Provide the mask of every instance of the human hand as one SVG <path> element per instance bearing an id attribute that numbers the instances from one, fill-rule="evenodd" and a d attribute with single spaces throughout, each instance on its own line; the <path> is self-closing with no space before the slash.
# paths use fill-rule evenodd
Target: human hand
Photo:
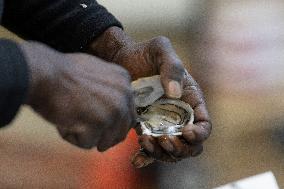
<path id="1" fill-rule="evenodd" d="M 183 128 L 183 137 L 169 136 L 165 136 L 156 138 L 149 136 L 143 135 L 139 137 L 139 142 L 144 149 L 144 152 L 139 152 L 133 162 L 136 167 L 144 166 L 156 159 L 163 161 L 176 161 L 191 156 L 195 156 L 201 153 L 203 149 L 203 142 L 209 137 L 211 130 L 211 124 L 201 89 L 195 81 L 185 70 L 181 62 L 168 39 L 164 37 L 158 37 L 142 43 L 136 43 L 119 28 L 111 27 L 95 41 L 90 46 L 89 52 L 102 58 L 116 63 L 122 66 L 128 70 L 133 81 L 142 77 L 146 77 L 156 75 L 160 75 L 162 84 L 167 98 L 181 99 L 189 104 L 193 107 L 194 111 L 195 120 L 194 124 L 189 124 Z"/>
<path id="2" fill-rule="evenodd" d="M 175 52 L 169 40 L 165 37 L 158 37 L 142 43 L 136 43 L 119 28 L 117 27 L 111 27 L 90 45 L 89 52 L 108 61 L 116 63 L 122 66 L 128 70 L 131 76 L 132 80 L 135 80 L 142 77 L 146 77 L 156 75 L 160 75 L 162 85 L 168 98 L 180 98 L 182 94 L 183 82 L 185 71 L 181 61 Z"/>
<path id="3" fill-rule="evenodd" d="M 97 145 L 98 151 L 104 151 L 123 140 L 126 136 L 130 128 L 136 125 L 135 113 L 135 109 L 133 101 L 132 91 L 130 87 L 130 77 L 126 70 L 116 65 L 108 63 L 102 60 L 88 55 L 80 54 L 63 54 L 37 43 L 23 43 L 21 48 L 25 55 L 30 69 L 30 85 L 26 103 L 46 119 L 55 124 L 61 136 L 69 142 L 82 148 L 91 148 Z"/>
<path id="4" fill-rule="evenodd" d="M 175 162 L 180 160 L 184 158 L 197 156 L 202 152 L 203 148 L 203 143 L 209 136 L 211 132 L 211 122 L 208 114 L 203 96 L 201 91 L 198 85 L 190 75 L 186 75 L 184 81 L 184 85 L 183 94 L 181 100 L 189 104 L 193 107 L 195 119 L 194 124 L 188 124 L 183 128 L 182 132 L 182 136 L 174 136 L 166 135 L 159 137 L 154 137 L 147 135 L 141 135 L 139 138 L 139 142 L 143 150 L 139 151 L 134 157 L 132 161 L 135 167 L 139 168 L 144 167 L 153 162 L 157 160 L 168 162 Z"/>

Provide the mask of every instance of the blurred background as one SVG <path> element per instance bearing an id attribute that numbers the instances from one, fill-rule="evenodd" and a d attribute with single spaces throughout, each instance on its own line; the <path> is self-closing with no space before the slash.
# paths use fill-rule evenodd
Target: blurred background
<path id="1" fill-rule="evenodd" d="M 130 161 L 132 155 L 138 147 L 135 134 L 131 132 L 125 142 L 102 154 L 96 152 L 96 150 L 86 151 L 76 148 L 61 140 L 54 127 L 42 119 L 27 107 L 23 107 L 12 125 L 1 130 L 0 135 L 0 188 L 73 188 L 77 189 L 120 188 L 166 189 L 176 188 L 209 189 L 243 178 L 271 170 L 274 174 L 281 188 L 284 188 L 284 51 L 284 2 L 280 0 L 239 0 L 235 1 L 217 0 L 145 0 L 141 1 L 125 0 L 116 1 L 106 0 L 98 0 L 104 5 L 124 24 L 125 31 L 138 41 L 143 41 L 161 34 L 170 38 L 177 52 L 190 72 L 201 85 L 206 96 L 214 128 L 210 139 L 205 142 L 203 154 L 196 158 L 187 159 L 175 164 L 156 163 L 146 168 L 139 170 L 132 168 Z M 4 29 L 0 30 L 1 37 L 19 39 Z"/>

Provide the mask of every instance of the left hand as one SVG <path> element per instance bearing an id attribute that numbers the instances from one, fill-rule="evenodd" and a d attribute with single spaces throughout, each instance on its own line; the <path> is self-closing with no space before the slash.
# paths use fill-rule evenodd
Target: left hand
<path id="1" fill-rule="evenodd" d="M 138 43 L 135 42 L 129 37 L 118 27 L 111 27 L 94 42 L 90 46 L 89 52 L 110 62 L 113 62 L 120 65 L 128 70 L 133 81 L 142 77 L 152 76 L 157 74 L 161 75 L 161 82 L 168 98 L 179 98 L 182 96 L 183 80 L 185 74 L 185 70 L 181 61 L 175 52 L 170 42 L 170 40 L 165 37 L 156 37 L 146 42 Z"/>
<path id="2" fill-rule="evenodd" d="M 194 124 L 188 124 L 183 128 L 182 132 L 182 136 L 171 136 L 167 135 L 155 138 L 147 135 L 143 135 L 139 137 L 139 142 L 141 146 L 144 150 L 137 153 L 132 161 L 132 162 L 136 168 L 144 167 L 151 163 L 156 159 L 161 161 L 170 162 L 175 162 L 188 157 L 194 157 L 200 154 L 203 150 L 203 143 L 209 136 L 211 132 L 211 122 L 209 116 L 202 93 L 197 83 L 193 79 L 190 75 L 186 75 L 184 80 L 184 84 L 183 93 L 181 100 L 191 105 L 194 111 Z"/>
<path id="3" fill-rule="evenodd" d="M 165 37 L 157 37 L 145 42 L 139 43 L 135 42 L 123 32 L 120 28 L 113 27 L 105 31 L 90 47 L 90 52 L 95 55 L 100 57 L 108 61 L 113 62 L 122 66 L 128 70 L 133 81 L 142 77 L 152 76 L 157 74 L 161 75 L 161 82 L 165 91 L 165 95 L 169 98 L 180 99 L 188 103 L 193 107 L 195 119 L 194 125 L 187 125 L 183 130 L 183 137 L 169 136 L 154 138 L 150 136 L 143 135 L 139 137 L 139 144 L 146 150 L 147 154 L 139 159 L 141 166 L 141 158 L 145 160 L 151 157 L 164 161 L 175 161 L 190 156 L 194 156 L 200 154 L 203 148 L 202 143 L 209 137 L 211 130 L 211 124 L 201 89 L 192 77 L 187 74 L 182 63 L 172 46 L 170 40 Z"/>

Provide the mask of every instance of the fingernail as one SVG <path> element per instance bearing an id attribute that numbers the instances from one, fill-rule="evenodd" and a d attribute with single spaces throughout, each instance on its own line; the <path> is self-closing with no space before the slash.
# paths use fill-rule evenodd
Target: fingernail
<path id="1" fill-rule="evenodd" d="M 169 84 L 169 93 L 168 95 L 172 98 L 180 98 L 182 95 L 181 85 L 176 81 L 170 81 Z"/>

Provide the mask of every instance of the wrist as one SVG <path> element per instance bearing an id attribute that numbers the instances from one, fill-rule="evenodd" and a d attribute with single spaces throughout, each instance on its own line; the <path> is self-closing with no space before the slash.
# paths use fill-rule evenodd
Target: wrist
<path id="1" fill-rule="evenodd" d="M 135 41 L 124 32 L 121 28 L 115 26 L 109 28 L 102 34 L 91 43 L 88 50 L 90 54 L 92 54 L 103 59 L 107 61 L 113 61 L 114 58 L 119 51 L 123 48 L 135 44 Z"/>
<path id="2" fill-rule="evenodd" d="M 49 52 L 49 48 L 45 47 L 45 46 L 38 43 L 32 42 L 25 42 L 20 45 L 20 47 L 25 57 L 29 71 L 29 89 L 27 94 L 27 98 L 25 104 L 30 105 L 34 105 L 35 101 L 39 99 L 40 98 L 42 94 L 46 94 L 43 91 L 48 87 L 47 85 L 50 80 L 50 78 L 54 78 L 56 76 L 55 69 L 55 65 L 53 59 L 54 54 L 57 54 L 50 51 Z"/>

